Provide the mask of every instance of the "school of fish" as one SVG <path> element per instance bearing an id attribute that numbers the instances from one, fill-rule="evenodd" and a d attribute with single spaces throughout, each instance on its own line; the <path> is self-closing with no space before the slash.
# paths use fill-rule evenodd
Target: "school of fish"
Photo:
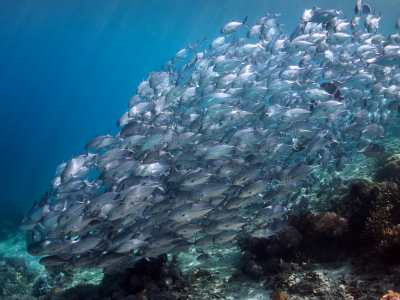
<path id="1" fill-rule="evenodd" d="M 353 155 L 364 155 L 368 158 L 381 156 L 385 151 L 380 141 L 388 135 L 384 129 L 398 121 L 400 98 L 400 34 L 385 36 L 379 33 L 379 16 L 359 0 L 354 8 L 355 16 L 349 21 L 340 18 L 341 12 L 336 10 L 306 9 L 296 29 L 286 37 L 276 14 L 260 18 L 251 28 L 246 19 L 242 22 L 229 22 L 220 30 L 221 36 L 209 43 L 209 50 L 200 51 L 205 38 L 179 51 L 158 72 L 150 72 L 128 104 L 128 109 L 118 120 L 117 127 L 123 127 L 116 136 L 107 135 L 97 136 L 87 143 L 84 154 L 74 157 L 57 167 L 49 190 L 29 211 L 19 227 L 31 238 L 27 251 L 34 256 L 44 256 L 39 262 L 49 270 L 69 270 L 83 267 L 100 268 L 106 273 L 115 273 L 134 266 L 141 258 L 155 257 L 161 254 L 182 252 L 189 248 L 228 242 L 234 239 L 244 226 L 252 226 L 251 236 L 266 239 L 284 228 L 290 214 L 296 215 L 311 208 L 310 203 L 325 193 L 332 192 L 341 182 L 340 174 L 350 162 Z M 246 38 L 236 38 L 232 33 L 248 30 Z M 322 176 L 332 178 L 330 182 L 320 186 Z M 198 261 L 208 261 L 209 255 L 205 253 L 198 257 Z M 97 175 L 89 182 L 88 172 Z M 400 19 L 395 27 L 400 28 Z"/>

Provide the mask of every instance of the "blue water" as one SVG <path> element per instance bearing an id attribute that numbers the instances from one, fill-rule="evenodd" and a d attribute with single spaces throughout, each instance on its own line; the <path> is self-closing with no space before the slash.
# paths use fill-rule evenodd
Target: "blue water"
<path id="1" fill-rule="evenodd" d="M 284 0 L 276 1 L 221 0 L 215 1 L 169 1 L 63 0 L 9 0 L 0 2 L 0 95 L 1 161 L 0 184 L 1 191 L 0 212 L 2 218 L 16 207 L 30 207 L 34 199 L 40 198 L 50 183 L 54 169 L 63 161 L 68 161 L 72 154 L 78 155 L 83 152 L 86 142 L 96 135 L 104 135 L 110 128 L 113 135 L 118 132 L 116 121 L 127 108 L 127 103 L 139 84 L 149 71 L 156 71 L 180 49 L 206 36 L 210 41 L 218 36 L 221 27 L 230 20 L 242 21 L 247 15 L 250 26 L 268 11 L 282 13 L 279 19 L 289 34 L 294 30 L 301 15 L 305 8 L 312 8 L 313 1 Z M 395 33 L 394 25 L 400 14 L 397 0 L 368 2 L 382 12 L 383 18 L 380 24 L 383 34 Z M 326 9 L 334 8 L 341 10 L 352 19 L 354 1 L 334 1 L 317 1 L 317 6 Z M 248 29 L 242 28 L 239 36 L 244 36 Z"/>

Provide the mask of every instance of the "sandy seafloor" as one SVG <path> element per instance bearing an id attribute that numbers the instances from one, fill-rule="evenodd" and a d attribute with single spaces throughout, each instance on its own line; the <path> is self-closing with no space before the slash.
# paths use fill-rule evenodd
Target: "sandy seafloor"
<path id="1" fill-rule="evenodd" d="M 241 300 L 270 299 L 273 292 L 268 281 L 272 280 L 271 274 L 257 278 L 253 278 L 243 273 L 241 269 L 243 265 L 241 255 L 242 251 L 237 245 L 235 240 L 224 245 L 211 245 L 197 249 L 193 246 L 184 252 L 176 254 L 168 254 L 168 263 L 181 270 L 182 274 L 190 279 L 191 285 L 187 295 L 187 299 L 216 299 Z M 80 269 L 72 271 L 67 281 L 59 276 L 56 280 L 49 276 L 43 266 L 39 264 L 40 257 L 31 257 L 26 250 L 24 232 L 16 231 L 8 234 L 8 237 L 0 242 L 0 279 L 2 284 L 0 292 L 0 299 L 46 299 L 43 295 L 33 298 L 31 292 L 39 287 L 34 284 L 38 277 L 46 277 L 50 285 L 65 289 L 80 284 L 90 284 L 97 285 L 101 282 L 103 275 L 101 270 L 95 269 Z M 388 290 L 395 290 L 399 288 L 392 274 L 400 273 L 400 266 L 396 264 L 380 265 L 371 272 L 360 272 L 360 265 L 353 264 L 350 258 L 345 257 L 332 263 L 316 264 L 314 271 L 318 279 L 306 278 L 309 274 L 298 265 L 292 263 L 292 269 L 297 270 L 287 278 L 287 282 L 304 282 L 314 280 L 315 295 L 291 295 L 289 299 L 326 299 L 320 297 L 321 291 L 327 293 L 331 299 L 354 299 L 348 289 L 355 287 L 360 290 L 364 289 L 368 297 L 359 299 L 380 299 L 379 295 L 386 294 Z M 366 158 L 360 154 L 353 154 L 351 164 L 338 175 L 345 181 L 352 178 L 363 178 L 371 180 L 374 168 L 374 160 Z M 387 152 L 400 154 L 400 146 L 397 138 L 390 137 L 383 141 Z M 202 253 L 207 253 L 211 257 L 208 261 L 200 262 L 195 259 Z M 27 276 L 23 273 L 29 272 L 30 279 L 22 286 L 17 286 L 22 276 Z M 206 271 L 207 276 L 195 276 L 199 270 Z M 321 206 L 313 204 L 317 213 L 321 211 Z M 10 273 L 13 267 L 17 273 L 16 277 Z M 23 272 L 20 266 L 21 261 L 25 267 Z M 315 197 L 312 201 L 318 201 Z"/>

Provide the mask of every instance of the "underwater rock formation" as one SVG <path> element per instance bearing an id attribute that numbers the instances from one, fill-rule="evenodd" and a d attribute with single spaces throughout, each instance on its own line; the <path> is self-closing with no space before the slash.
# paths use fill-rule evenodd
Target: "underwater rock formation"
<path id="1" fill-rule="evenodd" d="M 93 285 L 82 284 L 60 292 L 53 296 L 53 300 L 93 300 L 102 299 L 125 300 L 155 300 L 164 299 L 179 300 L 187 299 L 189 290 L 190 283 L 186 277 L 182 276 L 181 271 L 173 267 L 164 264 L 165 259 L 150 258 L 149 260 L 143 259 L 138 262 L 133 269 L 128 269 L 120 273 L 114 274 L 105 274 L 101 284 L 97 286 Z"/>

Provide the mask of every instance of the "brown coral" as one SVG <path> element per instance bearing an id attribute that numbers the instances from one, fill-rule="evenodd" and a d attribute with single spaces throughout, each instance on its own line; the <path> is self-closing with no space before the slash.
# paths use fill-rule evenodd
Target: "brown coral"
<path id="1" fill-rule="evenodd" d="M 345 229 L 347 221 L 347 220 L 332 212 L 333 213 L 329 212 L 323 214 L 322 218 L 317 222 L 315 224 L 315 231 L 321 233 L 322 233 L 326 236 L 332 237 L 336 237 L 341 235 Z"/>
<path id="2" fill-rule="evenodd" d="M 398 254 L 400 247 L 400 192 L 399 188 L 400 184 L 400 179 L 396 178 L 394 181 L 377 184 L 371 189 L 370 194 L 374 194 L 375 198 L 372 202 L 374 207 L 371 209 L 370 214 L 366 221 L 364 234 L 374 241 L 374 247 L 373 252 L 386 257 L 389 259 L 399 259 Z"/>
<path id="3" fill-rule="evenodd" d="M 353 249 L 362 249 L 362 252 L 374 253 L 391 260 L 395 259 L 400 260 L 398 253 L 400 249 L 400 177 L 396 177 L 391 182 L 374 183 L 361 185 L 357 184 L 350 186 L 350 190 L 349 194 L 342 198 L 342 204 L 338 212 L 342 217 L 348 218 L 348 232 L 346 244 L 351 245 Z"/>
<path id="4" fill-rule="evenodd" d="M 400 300 L 400 294 L 394 292 L 390 290 L 389 289 L 388 294 L 384 295 L 380 300 Z"/>
<path id="5" fill-rule="evenodd" d="M 276 292 L 275 290 L 272 296 L 272 300 L 287 300 L 289 299 L 289 295 L 286 293 L 282 292 L 282 290 L 281 289 L 277 289 Z"/>

